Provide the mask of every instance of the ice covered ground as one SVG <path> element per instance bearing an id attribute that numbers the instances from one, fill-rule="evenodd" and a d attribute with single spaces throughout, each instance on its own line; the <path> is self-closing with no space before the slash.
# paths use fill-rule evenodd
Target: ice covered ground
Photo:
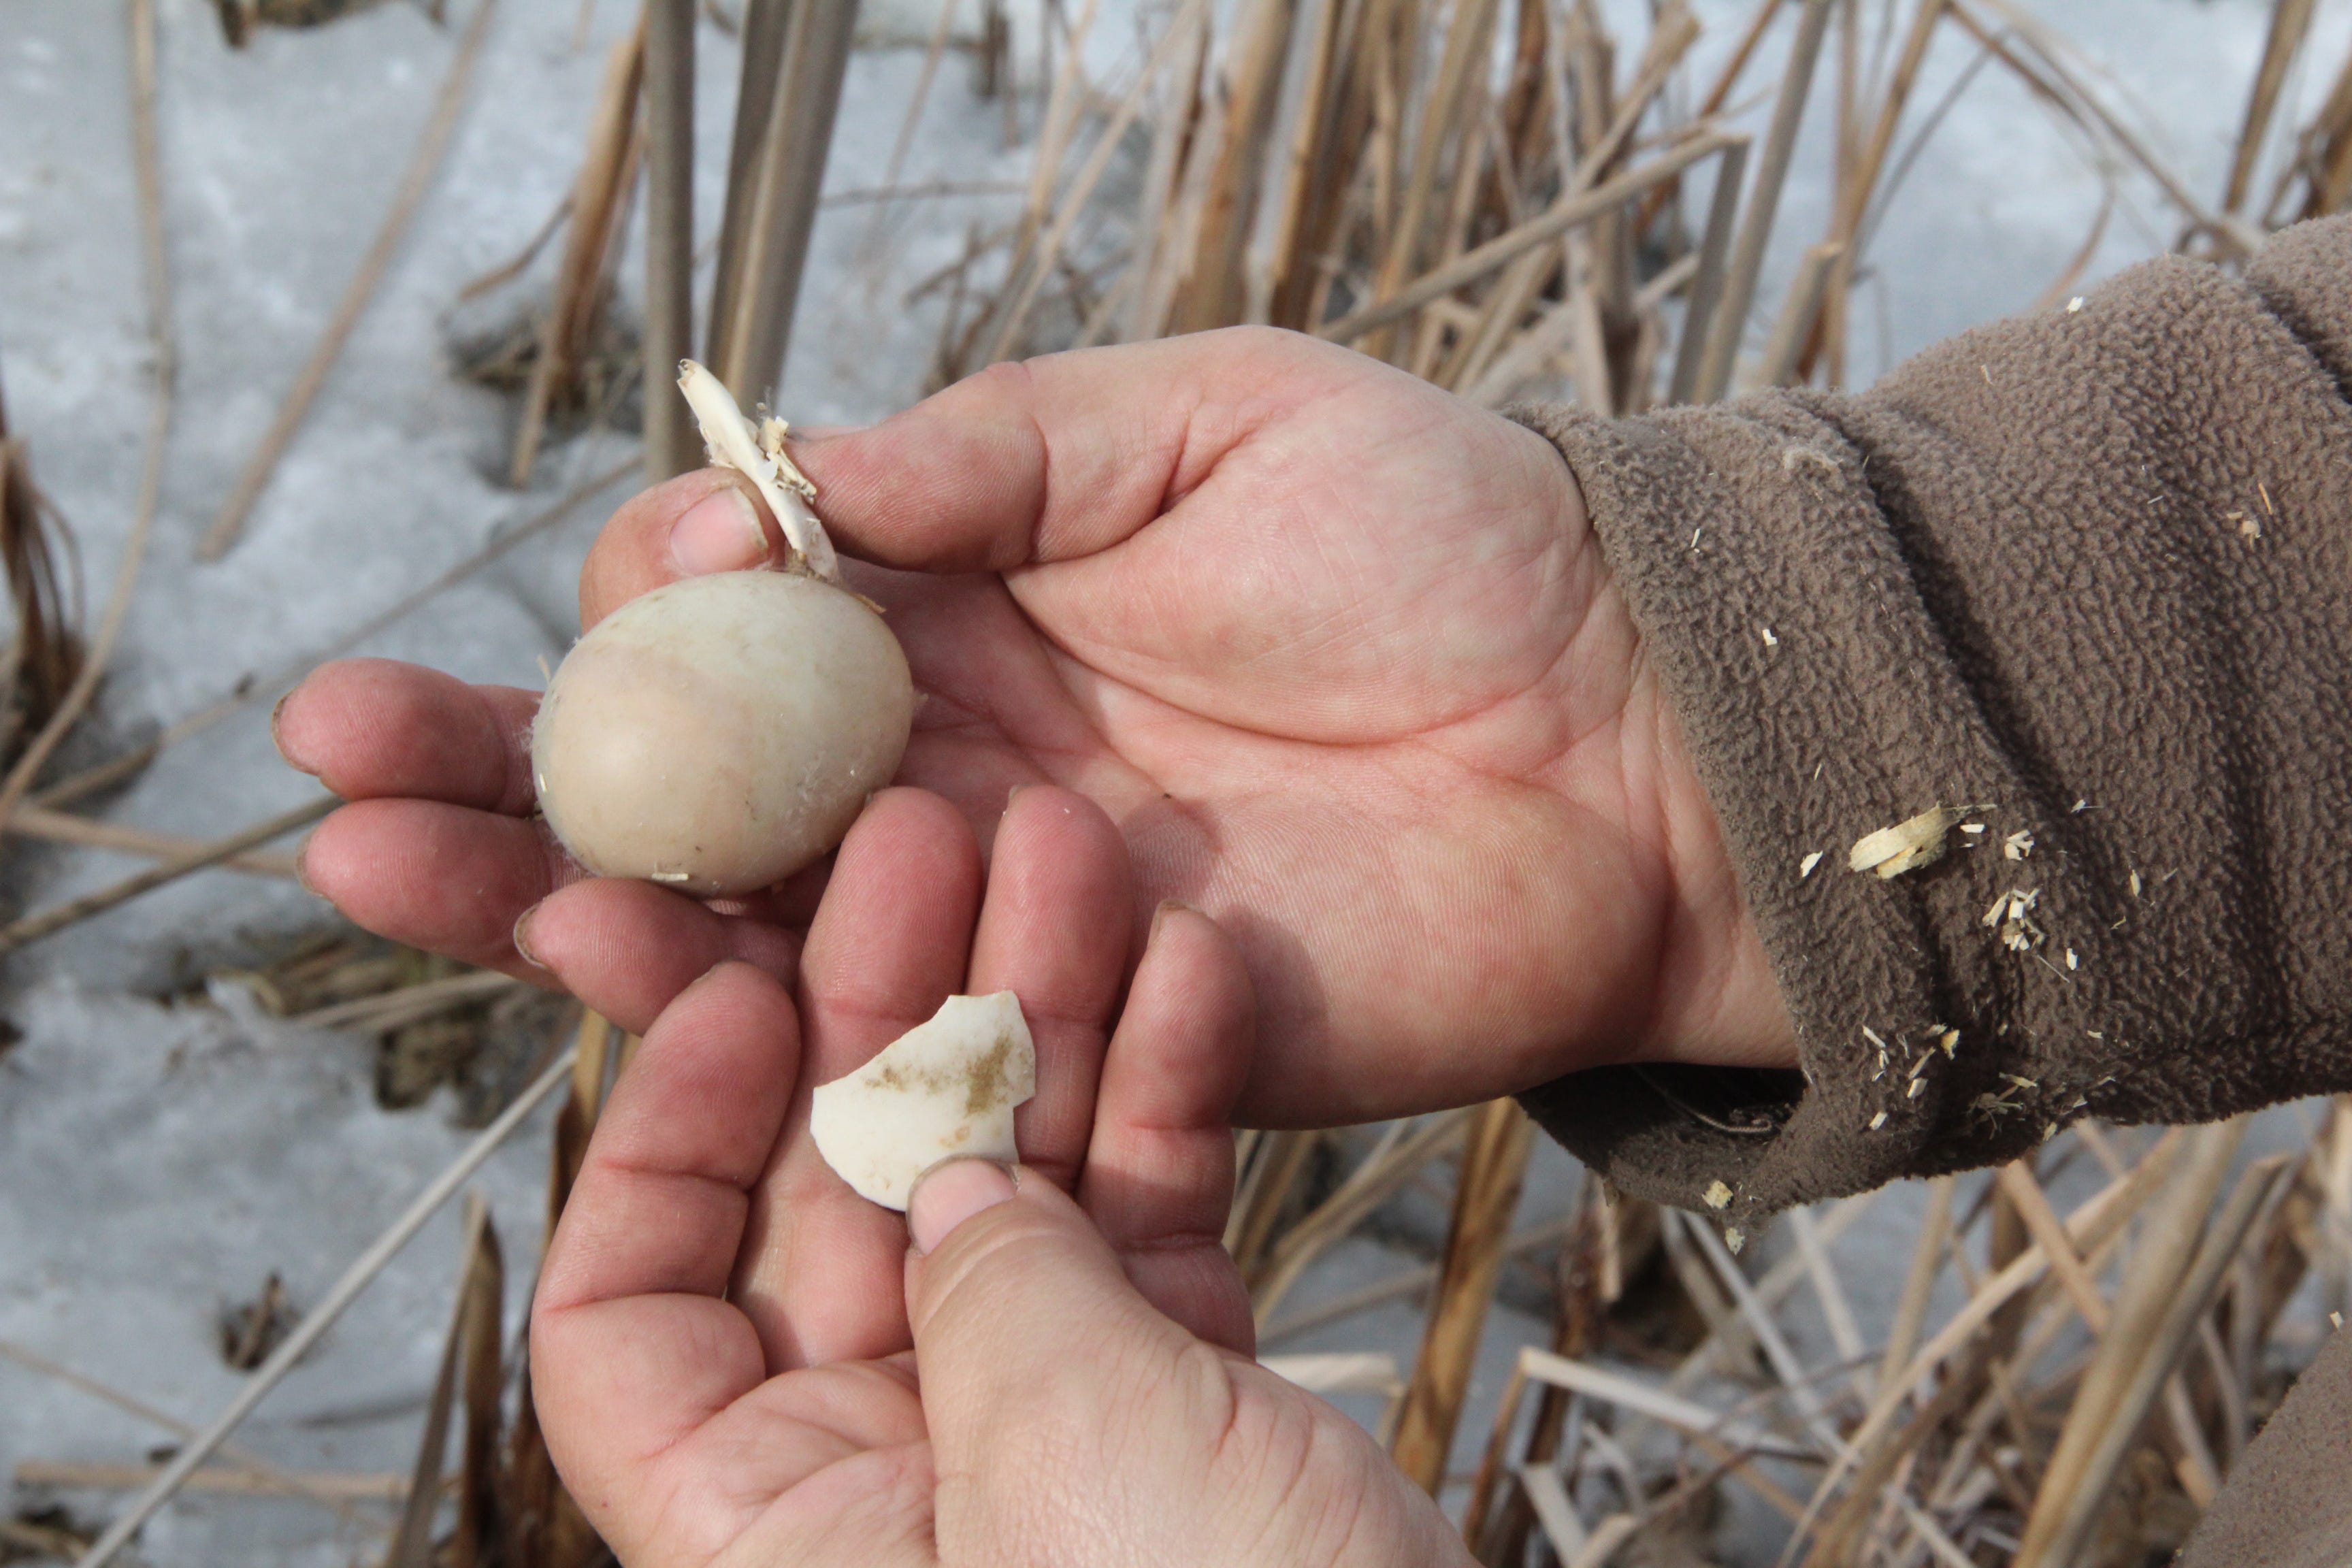
<path id="1" fill-rule="evenodd" d="M 606 0 L 576 47 L 580 0 L 502 0 L 466 121 L 418 225 L 237 549 L 220 565 L 195 565 L 192 552 L 368 245 L 449 58 L 453 37 L 400 1 L 314 33 L 269 32 L 232 54 L 203 0 L 162 0 L 163 158 L 180 363 L 175 428 L 156 541 L 105 700 L 106 721 L 125 734 L 195 710 L 254 673 L 280 668 L 441 572 L 508 523 L 629 451 L 610 433 L 554 448 L 530 496 L 496 483 L 511 417 L 502 400 L 448 375 L 442 328 L 461 285 L 515 253 L 559 201 L 572 177 L 603 52 L 635 8 Z M 1 1006 L 25 1037 L 0 1059 L 0 1334 L 197 1422 L 236 1387 L 215 1346 L 215 1314 L 279 1270 L 299 1303 L 312 1297 L 465 1140 L 438 1108 L 396 1114 L 376 1109 L 361 1041 L 287 1032 L 201 1000 L 161 999 L 206 966 L 319 918 L 292 887 L 218 871 L 189 879 L 11 961 Z M 135 239 L 121 7 L 89 0 L 10 0 L 0 11 L 0 361 L 12 423 L 79 539 L 93 595 L 103 595 L 133 509 L 149 362 Z M 2100 188 L 2070 137 L 1997 69 L 1979 73 L 1916 163 L 1880 236 L 1854 316 L 1864 374 L 1951 331 L 2026 307 L 2083 243 Z M 820 226 L 781 407 L 806 421 L 868 420 L 918 395 L 944 301 L 906 302 L 909 284 L 961 254 L 967 225 L 1003 198 L 951 196 L 901 213 L 883 262 L 861 255 L 869 206 L 836 205 Z M 247 1429 L 244 1443 L 292 1467 L 375 1472 L 406 1466 L 452 1279 L 457 1224 L 443 1215 Z M 2263 35 L 2262 0 L 2034 0 L 2034 9 L 2105 64 L 2153 143 L 2200 194 L 2218 190 Z M 574 632 L 571 581 L 602 508 L 596 506 L 367 645 L 476 679 L 531 684 Z M 105 811 L 112 820 L 197 837 L 224 834 L 308 795 L 268 744 L 265 703 L 170 752 Z M 370 1534 L 306 1504 L 202 1496 L 173 1506 L 144 1537 L 150 1563 L 344 1563 L 380 1550 Z M 920 65 L 929 0 L 870 5 L 826 181 L 836 195 L 878 186 Z M 0 1361 L 0 1471 L 27 1459 L 126 1462 L 165 1435 Z M 980 184 L 1021 179 L 1027 158 L 951 56 L 902 179 Z M 481 1180 L 505 1231 L 519 1315 L 541 1199 L 544 1130 L 530 1130 Z M 1865 1318 L 1883 1315 L 1898 1282 L 1915 1194 L 1898 1194 L 1841 1251 Z M 730 38 L 701 30 L 699 227 L 713 230 L 737 54 Z M 1762 304 L 1827 217 L 1824 89 L 1786 204 Z M 2168 246 L 2177 227 L 2145 180 L 2126 174 L 2092 279 Z M 129 863 L 81 851 L 39 855 L 17 892 L 37 907 L 103 885 Z M 1535 1320 L 1505 1310 L 1495 1316 L 1456 1463 L 1468 1462 L 1515 1343 L 1541 1337 Z M 1271 1348 L 1414 1348 L 1419 1314 L 1400 1304 Z M 1359 1239 L 1300 1288 L 1297 1306 L 1333 1297 L 1412 1261 Z M 1701 0 L 1701 80 L 1748 3 Z M 1573 1168 L 1547 1150 L 1522 1222 L 1557 1213 Z M 1108 66 L 1136 37 L 1131 6 L 1106 5 L 1092 53 Z M 1916 102 L 1932 103 L 1969 59 L 1948 36 Z M 2340 58 L 2350 15 L 2327 6 L 2307 58 Z M 81 1517 L 103 1519 L 115 1495 L 67 1493 Z"/>

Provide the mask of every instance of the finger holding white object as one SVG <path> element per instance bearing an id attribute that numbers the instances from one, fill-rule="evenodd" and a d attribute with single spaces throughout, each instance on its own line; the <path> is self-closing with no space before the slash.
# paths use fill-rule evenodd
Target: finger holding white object
<path id="1" fill-rule="evenodd" d="M 840 576 L 837 556 L 811 504 L 816 489 L 793 461 L 783 445 L 789 427 L 784 421 L 771 417 L 756 425 L 745 416 L 724 384 L 699 363 L 689 359 L 680 361 L 678 385 L 696 417 L 711 464 L 738 470 L 751 479 L 777 519 L 790 544 L 814 575 L 837 583 Z"/>
<path id="2" fill-rule="evenodd" d="M 902 1213 L 919 1176 L 942 1160 L 969 1156 L 1016 1161 L 1013 1111 L 1035 1093 L 1034 1045 L 1013 992 L 983 996 L 949 996 L 932 1018 L 901 1037 L 857 1070 L 814 1089 L 809 1131 L 831 1168 L 863 1197 Z"/>
<path id="3" fill-rule="evenodd" d="M 782 420 L 752 426 L 715 377 L 688 360 L 679 383 L 700 423 L 713 462 L 742 471 L 778 517 L 794 553 L 784 570 L 725 573 L 672 583 L 626 604 L 582 637 L 551 679 L 532 731 L 531 753 L 538 803 L 565 849 L 595 875 L 654 880 L 707 899 L 770 888 L 839 845 L 868 795 L 891 783 L 909 735 L 915 697 L 903 651 L 874 605 L 838 584 L 838 561 L 808 500 L 816 491 L 785 453 Z"/>

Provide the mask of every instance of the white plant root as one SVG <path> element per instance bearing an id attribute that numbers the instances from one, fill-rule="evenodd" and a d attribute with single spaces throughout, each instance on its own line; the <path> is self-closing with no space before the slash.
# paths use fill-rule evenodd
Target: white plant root
<path id="1" fill-rule="evenodd" d="M 809 1130 L 828 1164 L 859 1194 L 883 1206 L 903 1212 L 916 1181 L 929 1168 L 950 1157 L 978 1156 L 1009 1162 L 1016 1159 L 1013 1112 L 1035 1093 L 1035 1057 L 1033 1040 L 1015 995 L 1010 990 L 985 996 L 950 995 L 932 1018 L 899 1037 L 856 1071 L 814 1089 Z"/>
<path id="2" fill-rule="evenodd" d="M 809 574 L 829 582 L 840 583 L 839 561 L 822 523 L 810 504 L 817 495 L 816 488 L 791 459 L 785 446 L 789 425 L 771 416 L 756 424 L 745 416 L 725 384 L 698 362 L 688 359 L 680 361 L 678 384 L 696 418 L 711 464 L 740 471 L 754 485 L 782 529 L 788 544 Z"/>

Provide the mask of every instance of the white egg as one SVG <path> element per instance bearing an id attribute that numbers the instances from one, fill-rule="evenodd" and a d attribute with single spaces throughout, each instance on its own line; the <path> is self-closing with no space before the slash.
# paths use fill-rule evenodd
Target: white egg
<path id="1" fill-rule="evenodd" d="M 553 676 L 532 730 L 531 755 L 540 804 L 556 835 L 577 861 L 597 875 L 650 879 L 702 897 L 741 894 L 772 886 L 837 847 L 870 795 L 891 782 L 908 741 L 915 700 L 899 643 L 872 607 L 850 592 L 811 576 L 753 570 L 692 578 L 656 589 L 622 606 L 579 640 Z"/>

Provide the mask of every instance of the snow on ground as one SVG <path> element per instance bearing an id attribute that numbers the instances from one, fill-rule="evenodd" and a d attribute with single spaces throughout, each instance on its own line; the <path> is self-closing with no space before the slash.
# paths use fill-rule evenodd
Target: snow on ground
<path id="1" fill-rule="evenodd" d="M 448 375 L 442 338 L 458 289 L 518 250 L 569 186 L 602 59 L 635 7 L 596 5 L 586 48 L 574 46 L 581 0 L 505 0 L 445 175 L 239 546 L 221 565 L 194 565 L 192 552 L 369 243 L 450 55 L 452 36 L 402 2 L 312 33 L 269 32 L 232 54 L 203 0 L 162 0 L 163 156 L 180 360 L 175 429 L 156 542 L 106 697 L 106 721 L 125 735 L 196 710 L 248 676 L 282 668 L 420 584 L 630 447 L 607 432 L 552 448 L 529 496 L 498 484 L 511 413 L 502 400 Z M 174 992 L 209 964 L 317 921 L 318 907 L 292 887 L 219 871 L 186 880 L 16 959 L 1 1005 L 25 1038 L 0 1060 L 0 1334 L 197 1422 L 236 1386 L 212 1346 L 215 1313 L 279 1270 L 298 1302 L 311 1298 L 464 1141 L 442 1105 L 397 1115 L 376 1108 L 360 1041 L 293 1034 Z M 79 540 L 93 596 L 102 596 L 134 504 L 149 356 L 137 264 L 121 7 L 85 0 L 12 0 L 0 13 L 0 360 L 12 422 Z M 2030 305 L 2083 242 L 2101 186 L 2070 138 L 1997 68 L 1978 75 L 1916 163 L 1880 236 L 1855 310 L 1857 373 L 1866 375 L 1941 335 Z M 781 407 L 807 422 L 866 421 L 919 395 L 944 301 L 906 302 L 908 285 L 961 254 L 968 223 L 1004 211 L 1005 197 L 956 195 L 901 212 L 880 259 L 865 247 L 871 206 L 837 204 L 820 226 Z M 405 1466 L 452 1279 L 456 1221 L 444 1215 L 263 1410 L 241 1440 L 288 1465 L 365 1472 Z M 2268 10 L 2259 0 L 2036 0 L 2035 9 L 2103 63 L 2159 150 L 2200 193 L 2219 188 Z M 365 651 L 426 661 L 471 679 L 531 684 L 574 632 L 572 583 L 600 505 L 370 642 Z M 106 814 L 153 830 L 213 837 L 305 799 L 312 786 L 278 764 L 261 703 L 165 756 Z M 379 1549 L 370 1534 L 307 1504 L 199 1497 L 174 1505 L 144 1538 L 150 1563 L 344 1563 Z M 919 69 L 929 0 L 869 5 L 826 183 L 835 195 L 878 186 Z M 0 1470 L 27 1459 L 124 1462 L 163 1435 L 0 1361 Z M 951 55 L 902 179 L 986 184 L 1021 179 L 1026 159 Z M 536 1238 L 545 1138 L 530 1129 L 480 1179 L 505 1231 L 518 1318 Z M 1890 1310 L 1919 1194 L 1893 1194 L 1841 1248 L 1866 1328 Z M 1826 89 L 1817 95 L 1759 310 L 1827 218 Z M 700 230 L 715 230 L 736 47 L 702 29 Z M 2086 282 L 2170 244 L 2178 224 L 2130 174 Z M 1455 1463 L 1472 1461 L 1514 1348 L 1543 1335 L 1537 1320 L 1505 1309 L 1492 1323 Z M 1271 1348 L 1414 1350 L 1418 1314 L 1402 1303 Z M 38 906 L 104 885 L 127 868 L 108 854 L 43 852 L 20 892 Z M 1412 1255 L 1355 1239 L 1299 1287 L 1300 1308 L 1410 1266 Z M 1571 1161 L 1545 1151 L 1521 1222 L 1554 1215 L 1575 1181 Z M 1749 0 L 1704 0 L 1698 80 L 1727 45 Z M 1089 56 L 1108 68 L 1136 37 L 1135 7 L 1106 5 Z M 1932 103 L 1967 69 L 1970 53 L 1948 37 L 1934 52 L 1917 102 Z M 2340 58 L 2351 15 L 2327 6 L 2308 58 Z M 1612 0 L 1623 33 L 1639 36 L 1640 0 Z M 100 1518 L 112 1498 L 74 1493 L 74 1507 Z"/>

